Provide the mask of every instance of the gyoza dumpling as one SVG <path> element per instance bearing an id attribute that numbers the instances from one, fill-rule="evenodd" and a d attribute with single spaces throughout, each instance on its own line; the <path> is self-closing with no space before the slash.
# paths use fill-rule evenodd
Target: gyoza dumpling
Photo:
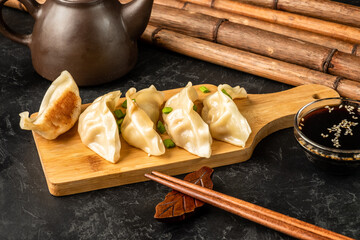
<path id="1" fill-rule="evenodd" d="M 141 149 L 150 155 L 154 155 L 156 156 L 161 155 L 165 153 L 165 148 L 163 142 L 161 138 L 154 128 L 154 123 L 143 109 L 140 108 L 137 103 L 137 100 L 133 101 L 131 97 L 136 93 L 136 89 L 131 87 L 126 94 L 127 106 L 126 115 L 121 126 L 121 133 L 126 142 L 133 146 Z"/>
<path id="2" fill-rule="evenodd" d="M 211 150 L 212 138 L 207 124 L 203 120 L 197 112 L 193 110 L 194 102 L 198 97 L 196 90 L 192 87 L 192 83 L 190 81 L 186 87 L 172 97 L 166 102 L 165 107 L 173 108 L 171 112 L 167 114 L 163 113 L 163 118 L 167 132 L 176 145 L 183 148 L 192 153 L 201 157 L 209 158 L 211 155 Z"/>
<path id="3" fill-rule="evenodd" d="M 136 92 L 130 96 L 131 99 L 135 99 L 137 104 L 141 109 L 145 111 L 145 112 L 155 124 L 156 124 L 159 118 L 160 110 L 160 106 L 163 104 L 164 100 L 164 94 L 156 89 L 152 84 L 149 88 L 143 89 L 138 92 Z"/>
<path id="4" fill-rule="evenodd" d="M 114 91 L 97 98 L 91 105 L 86 108 L 79 118 L 78 128 L 78 132 L 83 143 L 96 153 L 105 159 L 115 164 L 120 158 L 120 153 L 121 145 L 118 126 L 115 118 L 113 112 L 116 108 L 118 102 L 121 95 L 121 91 Z"/>
<path id="5" fill-rule="evenodd" d="M 37 116 L 29 119 L 29 112 L 23 112 L 19 114 L 21 118 L 20 121 L 20 127 L 25 130 L 32 130 L 34 131 L 43 137 L 50 140 L 56 138 L 61 134 L 69 130 L 75 123 L 77 121 L 81 111 L 81 99 L 79 95 L 79 90 L 74 80 L 68 71 L 63 71 L 59 77 L 51 84 L 43 99 Z"/>
<path id="6" fill-rule="evenodd" d="M 216 139 L 230 143 L 234 145 L 244 147 L 247 140 L 251 132 L 251 129 L 247 121 L 240 112 L 232 99 L 239 98 L 246 98 L 247 96 L 246 90 L 238 86 L 233 88 L 227 84 L 223 84 L 218 86 L 217 92 L 211 95 L 204 99 L 203 104 L 202 116 L 205 121 L 209 124 L 212 137 Z M 230 95 L 231 97 L 227 96 Z"/>

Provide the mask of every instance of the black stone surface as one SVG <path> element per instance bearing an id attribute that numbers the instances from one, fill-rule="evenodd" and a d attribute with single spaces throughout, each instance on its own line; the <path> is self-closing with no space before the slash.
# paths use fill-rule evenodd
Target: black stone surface
<path id="1" fill-rule="evenodd" d="M 169 189 L 154 182 L 145 182 L 63 197 L 53 197 L 49 193 L 31 132 L 20 130 L 18 113 L 24 111 L 37 112 L 43 96 L 51 82 L 41 78 L 33 69 L 31 63 L 30 51 L 25 47 L 0 36 L 0 239 L 205 239 L 292 239 L 287 236 L 211 206 L 205 206 L 192 218 L 178 224 L 166 224 L 158 222 L 153 218 L 156 204 L 162 201 Z M 249 161 L 215 169 L 213 178 L 215 190 L 354 238 L 360 238 L 360 172 L 350 176 L 342 177 L 329 175 L 314 168 L 295 141 L 292 129 L 286 129 L 272 134 L 259 143 Z M 140 42 L 139 49 L 139 59 L 135 68 L 126 76 L 120 80 L 101 86 L 80 88 L 80 92 L 84 103 L 93 101 L 96 97 L 119 88 L 123 92 L 134 86 L 139 90 L 153 84 L 160 90 L 182 87 L 190 80 L 195 84 L 209 83 L 214 84 L 227 83 L 231 85 L 241 85 L 250 93 L 265 93 L 281 91 L 291 88 L 290 86 L 190 58 Z M 30 32 L 33 21 L 27 14 L 11 9 L 4 9 L 3 13 L 6 21 L 20 32 Z M 360 1 L 343 1 L 357 5 L 360 5 Z"/>

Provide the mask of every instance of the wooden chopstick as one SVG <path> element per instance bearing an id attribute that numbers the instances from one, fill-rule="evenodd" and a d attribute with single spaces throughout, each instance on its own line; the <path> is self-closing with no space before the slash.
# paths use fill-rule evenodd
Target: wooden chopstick
<path id="1" fill-rule="evenodd" d="M 145 174 L 146 177 L 157 182 L 197 199 L 252 221 L 299 239 L 315 239 L 328 240 L 353 239 L 343 235 L 324 229 L 288 216 L 279 213 L 256 205 L 203 187 L 175 178 L 159 172 L 153 171 L 152 174 Z"/>

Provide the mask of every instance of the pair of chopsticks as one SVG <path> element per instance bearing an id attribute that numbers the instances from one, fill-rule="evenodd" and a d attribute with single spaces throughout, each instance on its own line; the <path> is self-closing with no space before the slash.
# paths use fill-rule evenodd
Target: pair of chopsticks
<path id="1" fill-rule="evenodd" d="M 182 193 L 214 206 L 240 216 L 249 220 L 265 226 L 299 239 L 309 239 L 334 240 L 353 239 L 343 235 L 324 229 L 288 216 L 282 214 L 256 205 L 203 187 L 175 178 L 159 172 L 154 171 L 150 174 L 145 174 L 145 177 L 171 188 Z"/>

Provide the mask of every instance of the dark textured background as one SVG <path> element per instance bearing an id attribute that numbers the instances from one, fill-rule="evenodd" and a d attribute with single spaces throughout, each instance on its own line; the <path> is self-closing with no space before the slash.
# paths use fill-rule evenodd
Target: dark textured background
<path id="1" fill-rule="evenodd" d="M 161 201 L 170 189 L 153 182 L 147 182 L 117 187 L 64 197 L 53 197 L 49 193 L 31 132 L 20 130 L 18 113 L 26 110 L 32 113 L 37 111 L 50 82 L 41 78 L 32 68 L 29 49 L 0 36 L 0 235 L 0 239 L 260 239 L 292 239 L 286 236 L 211 206 L 205 206 L 192 218 L 178 224 L 164 224 L 153 219 L 156 204 Z M 354 238 L 360 238 L 360 173 L 351 176 L 341 177 L 328 175 L 314 168 L 307 160 L 294 138 L 292 129 L 287 129 L 275 133 L 260 142 L 250 160 L 244 163 L 216 168 L 213 176 L 214 186 L 216 190 Z M 290 86 L 190 58 L 140 42 L 139 47 L 139 59 L 135 68 L 126 76 L 120 80 L 101 86 L 80 88 L 80 93 L 84 103 L 93 101 L 97 97 L 111 91 L 118 89 L 124 92 L 135 85 L 138 90 L 155 84 L 158 89 L 163 90 L 185 86 L 189 80 L 198 85 L 202 83 L 240 85 L 250 93 L 265 93 L 281 91 L 291 88 Z M 27 14 L 11 9 L 2 10 L 6 21 L 20 32 L 30 32 L 33 21 Z M 357 5 L 360 5 L 360 1 L 342 1 Z"/>

